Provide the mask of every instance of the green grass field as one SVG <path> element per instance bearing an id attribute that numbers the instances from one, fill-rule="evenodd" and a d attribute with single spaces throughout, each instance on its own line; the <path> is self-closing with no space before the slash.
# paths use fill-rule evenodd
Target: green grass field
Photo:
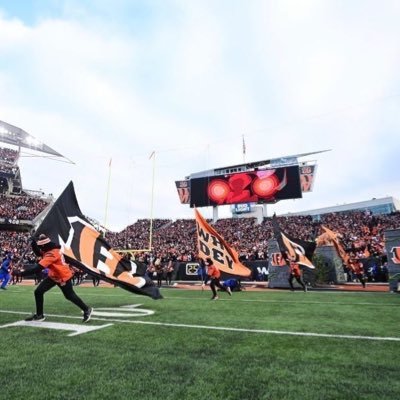
<path id="1" fill-rule="evenodd" d="M 89 324 L 82 324 L 80 310 L 65 300 L 56 287 L 45 296 L 46 322 L 73 324 L 91 327 L 109 325 L 97 330 L 69 337 L 72 331 L 22 326 L 3 327 L 24 319 L 34 311 L 33 286 L 12 286 L 0 293 L 0 334 L 1 340 L 0 363 L 0 399 L 202 399 L 206 400 L 225 399 L 251 400 L 268 399 L 400 399 L 400 296 L 388 293 L 293 292 L 285 291 L 241 292 L 230 298 L 223 292 L 218 301 L 210 301 L 211 291 L 191 291 L 176 289 L 161 289 L 165 299 L 157 301 L 116 288 L 76 288 L 77 293 L 97 311 Z M 138 312 L 123 306 L 138 305 Z"/>

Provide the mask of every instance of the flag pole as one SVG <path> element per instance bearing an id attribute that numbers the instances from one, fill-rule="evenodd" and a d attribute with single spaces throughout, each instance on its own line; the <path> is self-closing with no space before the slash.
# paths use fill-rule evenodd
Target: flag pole
<path id="1" fill-rule="evenodd" d="M 151 253 L 152 249 L 152 244 L 153 224 L 153 215 L 154 195 L 154 191 L 155 171 L 155 164 L 156 154 L 154 150 L 149 157 L 154 159 L 153 160 L 152 177 L 152 181 L 151 200 L 150 220 L 149 239 L 149 250 Z"/>
<path id="2" fill-rule="evenodd" d="M 242 147 L 243 159 L 243 163 L 245 163 L 246 150 L 246 146 L 245 142 L 244 133 L 242 136 Z"/>
<path id="3" fill-rule="evenodd" d="M 107 236 L 106 235 L 107 218 L 108 214 L 108 207 L 109 197 L 111 178 L 111 172 L 112 158 L 110 158 L 109 165 L 109 170 L 107 187 L 106 196 L 105 214 L 104 223 L 104 233 L 103 237 Z"/>

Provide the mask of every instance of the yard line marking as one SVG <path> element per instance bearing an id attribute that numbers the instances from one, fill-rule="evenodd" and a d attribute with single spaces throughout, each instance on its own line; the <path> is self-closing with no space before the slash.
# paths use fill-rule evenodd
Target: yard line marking
<path id="1" fill-rule="evenodd" d="M 381 341 L 389 341 L 400 342 L 400 337 L 388 337 L 370 336 L 352 335 L 330 334 L 307 332 L 298 332 L 260 329 L 251 329 L 213 326 L 200 325 L 158 322 L 121 320 L 117 319 L 92 317 L 91 320 L 123 323 L 128 324 L 135 324 L 159 326 L 173 327 L 177 328 L 210 330 L 234 332 L 253 333 L 270 334 L 296 336 L 315 337 L 362 340 Z M 46 314 L 46 316 L 50 316 L 60 318 L 77 319 L 81 319 L 81 317 L 53 314 Z M 27 314 L 29 313 L 23 312 L 0 310 L 1 313 L 20 314 Z"/>
<path id="2" fill-rule="evenodd" d="M 211 330 L 230 331 L 235 332 L 258 333 L 274 334 L 283 335 L 299 336 L 322 337 L 328 338 L 351 339 L 367 340 L 384 341 L 396 341 L 400 342 L 400 338 L 392 337 L 375 337 L 371 336 L 349 335 L 327 334 L 316 333 L 308 332 L 301 332 L 279 331 L 274 330 L 254 329 L 235 328 L 210 326 L 184 324 L 166 323 L 143 321 L 120 321 L 129 323 L 151 325 L 174 327 L 190 328 Z M 110 320 L 113 322 L 121 322 L 118 320 Z"/>
<path id="3" fill-rule="evenodd" d="M 48 329 L 72 331 L 68 336 L 70 337 L 79 335 L 101 329 L 112 326 L 114 325 L 111 323 L 103 325 L 85 325 L 69 324 L 52 322 L 42 321 L 44 322 L 32 321 L 18 321 L 16 322 L 0 326 L 0 329 L 10 327 L 31 327 Z"/>

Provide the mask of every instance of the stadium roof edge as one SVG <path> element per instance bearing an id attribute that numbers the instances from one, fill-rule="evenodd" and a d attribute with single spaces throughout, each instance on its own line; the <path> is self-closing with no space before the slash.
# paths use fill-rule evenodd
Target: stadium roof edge
<path id="1" fill-rule="evenodd" d="M 15 146 L 20 147 L 26 148 L 58 157 L 65 158 L 64 156 L 40 141 L 22 129 L 15 126 L 7 123 L 3 121 L 0 121 L 0 142 L 10 144 Z"/>
<path id="2" fill-rule="evenodd" d="M 264 166 L 271 164 L 275 162 L 281 162 L 287 160 L 291 160 L 307 156 L 327 152 L 332 150 L 327 148 L 327 150 L 323 150 L 311 152 L 292 155 L 283 156 L 260 161 L 250 162 L 228 166 L 220 167 L 212 169 L 200 171 L 195 173 L 190 174 L 190 175 L 185 177 L 185 179 L 190 179 L 196 177 L 212 176 L 217 173 L 223 170 L 232 169 L 245 168 L 245 170 L 259 167 Z"/>
<path id="3" fill-rule="evenodd" d="M 340 205 L 324 207 L 316 209 L 309 210 L 297 212 L 292 212 L 278 215 L 281 216 L 304 216 L 309 215 L 314 216 L 323 214 L 340 212 L 353 211 L 360 209 L 367 209 L 378 206 L 383 205 L 392 204 L 394 209 L 397 211 L 400 211 L 400 201 L 392 196 L 388 196 L 381 198 L 375 198 L 368 200 L 358 202 L 341 204 Z"/>

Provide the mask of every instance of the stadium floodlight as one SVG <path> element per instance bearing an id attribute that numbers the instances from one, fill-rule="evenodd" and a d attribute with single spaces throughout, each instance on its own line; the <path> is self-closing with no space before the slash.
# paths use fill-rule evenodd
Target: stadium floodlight
<path id="1" fill-rule="evenodd" d="M 0 127 L 0 135 L 8 134 L 9 132 L 5 127 L 1 126 Z"/>
<path id="2" fill-rule="evenodd" d="M 28 146 L 32 147 L 36 147 L 34 148 L 41 146 L 42 144 L 39 140 L 31 136 L 29 136 L 24 139 Z"/>

